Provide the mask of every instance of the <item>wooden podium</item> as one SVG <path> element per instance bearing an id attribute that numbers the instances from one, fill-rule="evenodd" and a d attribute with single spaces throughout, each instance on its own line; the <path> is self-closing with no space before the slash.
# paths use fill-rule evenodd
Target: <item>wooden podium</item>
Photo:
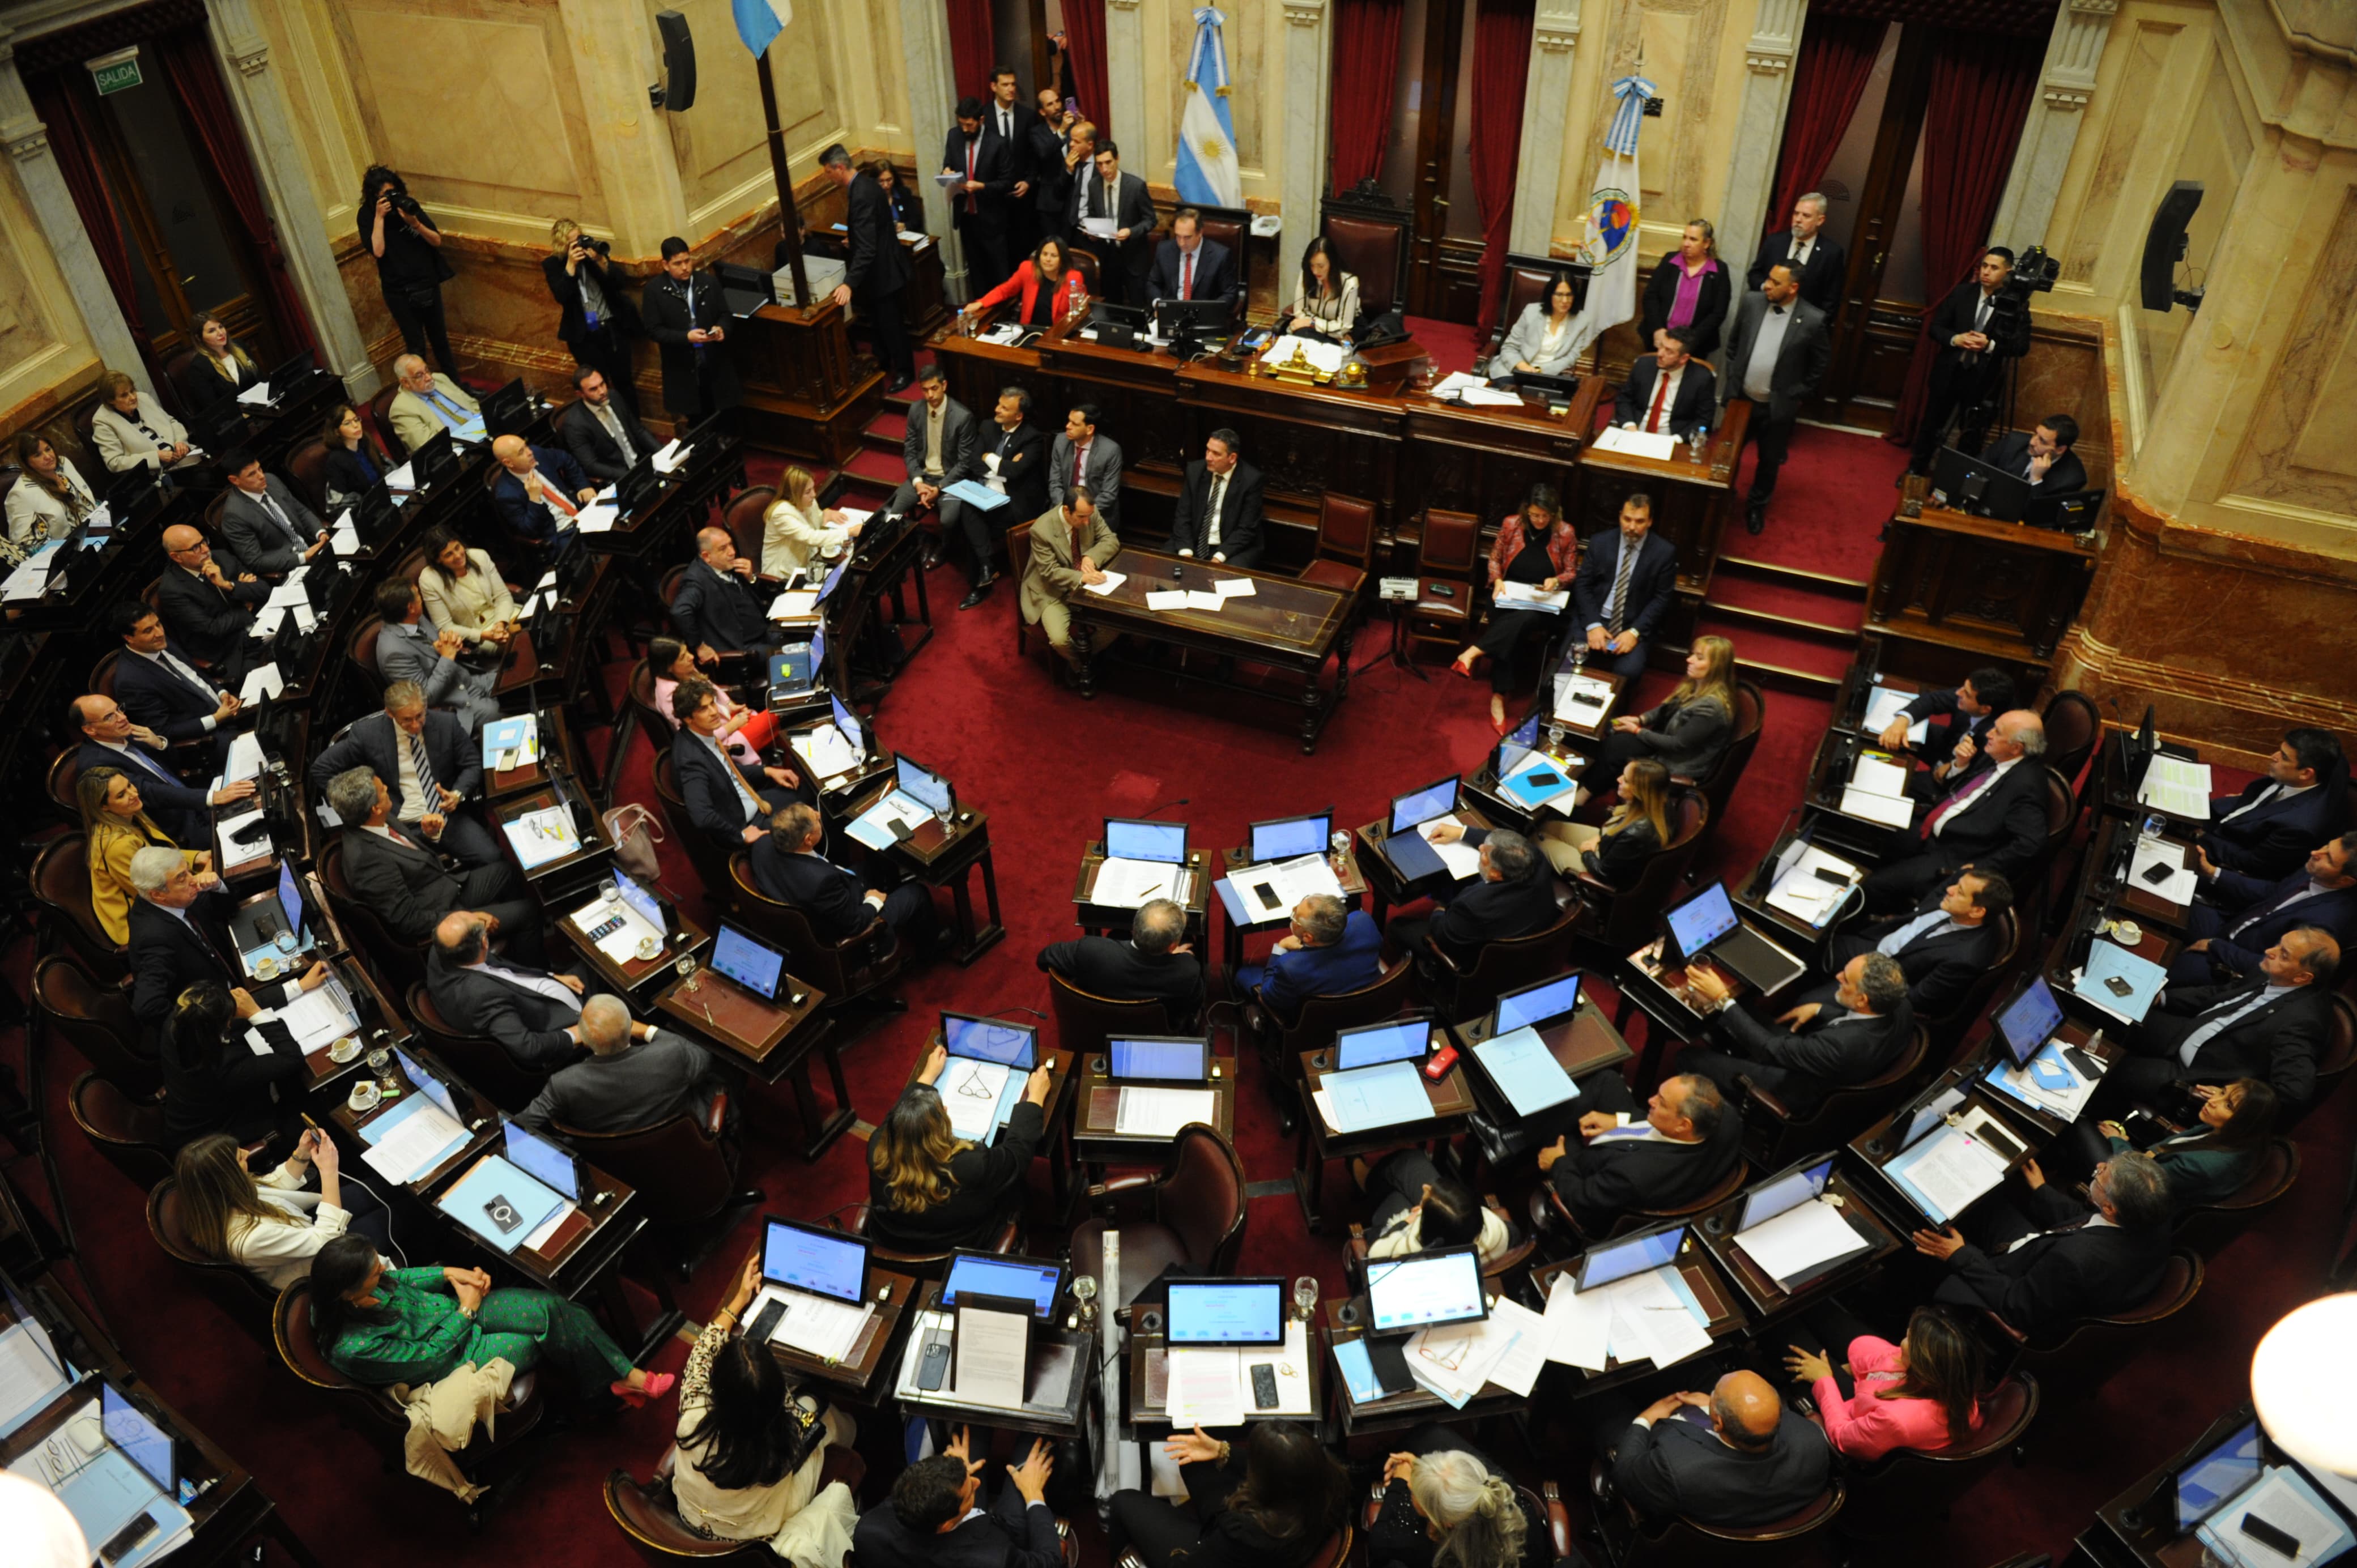
<path id="1" fill-rule="evenodd" d="M 768 304 L 733 325 L 728 335 L 744 392 L 743 430 L 751 442 L 793 457 L 840 467 L 858 448 L 859 431 L 879 408 L 886 377 L 870 360 L 854 354 L 843 309 L 827 301 L 811 308 Z"/>
<path id="2" fill-rule="evenodd" d="M 1925 506 L 1919 516 L 1894 516 L 1876 566 L 1864 632 L 1883 643 L 1885 670 L 1932 680 L 1950 680 L 1978 662 L 2013 661 L 2042 676 L 2083 600 L 2095 564 L 2096 546 L 2069 534 Z"/>

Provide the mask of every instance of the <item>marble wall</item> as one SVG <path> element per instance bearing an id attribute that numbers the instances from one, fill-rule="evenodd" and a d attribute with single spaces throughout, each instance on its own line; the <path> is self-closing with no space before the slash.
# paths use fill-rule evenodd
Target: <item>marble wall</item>
<path id="1" fill-rule="evenodd" d="M 0 434 L 42 424 L 94 384 L 102 368 L 67 284 L 41 239 L 41 231 L 15 179 L 0 178 Z M 0 455 L 0 461 L 14 462 L 11 455 Z"/>

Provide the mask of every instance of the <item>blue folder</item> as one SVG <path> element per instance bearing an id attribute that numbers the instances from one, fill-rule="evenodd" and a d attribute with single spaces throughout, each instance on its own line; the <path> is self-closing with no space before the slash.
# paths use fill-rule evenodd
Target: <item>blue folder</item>
<path id="1" fill-rule="evenodd" d="M 2141 1022 L 2167 981 L 2167 970 L 2110 940 L 2098 938 L 2092 944 L 2083 977 L 2072 988 L 2081 997 L 2130 1023 Z M 2115 993 L 2104 982 L 2115 975 L 2130 987 L 2126 995 Z"/>
<path id="2" fill-rule="evenodd" d="M 1340 1131 L 1347 1134 L 1430 1118 L 1434 1112 L 1415 1062 L 1397 1061 L 1325 1075 L 1321 1086 L 1328 1093 Z"/>
<path id="3" fill-rule="evenodd" d="M 564 1200 L 560 1196 L 500 1156 L 491 1155 L 481 1161 L 437 1202 L 437 1207 L 502 1252 L 511 1252 L 554 1213 Z M 504 1229 L 491 1219 L 489 1206 L 500 1198 L 515 1212 L 517 1223 Z"/>

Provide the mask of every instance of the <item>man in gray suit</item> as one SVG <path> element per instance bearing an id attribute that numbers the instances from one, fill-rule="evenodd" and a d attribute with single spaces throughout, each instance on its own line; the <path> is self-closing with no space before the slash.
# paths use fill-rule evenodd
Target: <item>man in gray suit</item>
<path id="1" fill-rule="evenodd" d="M 454 630 L 430 636 L 422 623 L 422 600 L 414 582 L 397 579 L 379 585 L 374 598 L 382 624 L 375 649 L 379 671 L 388 684 L 407 681 L 419 686 L 430 704 L 453 711 L 471 736 L 500 715 L 500 705 L 493 693 L 497 671 L 469 670 L 457 659 L 465 647 L 463 635 Z"/>
<path id="2" fill-rule="evenodd" d="M 1099 435 L 1100 408 L 1092 402 L 1071 407 L 1064 430 L 1052 444 L 1049 474 L 1049 500 L 1052 507 L 1066 508 L 1075 489 L 1087 489 L 1104 528 L 1118 532 L 1120 517 L 1119 496 L 1124 460 L 1121 447 L 1111 438 Z"/>
<path id="3" fill-rule="evenodd" d="M 511 954 L 493 957 L 488 940 L 498 926 L 486 910 L 453 909 L 436 924 L 426 968 L 428 992 L 446 1021 L 463 1033 L 496 1039 L 518 1066 L 531 1071 L 552 1071 L 579 1058 L 587 982 L 573 974 L 554 973 Z M 625 1036 L 653 1032 L 649 1026 L 631 1023 Z"/>
<path id="4" fill-rule="evenodd" d="M 886 512 L 909 518 L 929 506 L 938 510 L 942 533 L 927 545 L 922 564 L 927 570 L 939 564 L 942 539 L 963 528 L 964 503 L 945 492 L 949 486 L 974 477 L 978 424 L 970 410 L 950 397 L 944 372 L 937 361 L 927 366 L 920 375 L 922 404 L 910 407 L 902 446 L 907 478 L 887 504 Z"/>
<path id="5" fill-rule="evenodd" d="M 221 457 L 221 467 L 229 482 L 221 516 L 221 530 L 239 559 L 264 575 L 282 575 L 318 556 L 328 547 L 328 530 L 292 492 L 284 479 L 265 475 L 257 457 L 242 448 L 234 448 Z"/>
<path id="6" fill-rule="evenodd" d="M 589 1133 L 618 1133 L 661 1122 L 683 1112 L 706 1121 L 726 1088 L 709 1055 L 685 1039 L 634 1021 L 620 997 L 600 993 L 582 1002 L 576 1030 L 580 1043 L 590 1049 L 589 1058 L 557 1069 L 516 1119 L 530 1129 L 545 1130 L 553 1124 Z M 734 1104 L 723 1108 L 724 1128 L 734 1123 Z"/>
<path id="7" fill-rule="evenodd" d="M 1743 296 L 1729 333 L 1726 373 L 1720 382 L 1722 427 L 1727 403 L 1739 399 L 1752 404 L 1745 439 L 1757 442 L 1760 449 L 1754 479 L 1747 501 L 1747 531 L 1754 535 L 1763 532 L 1768 507 L 1800 413 L 1820 385 L 1830 361 L 1831 343 L 1824 312 L 1801 298 L 1796 269 L 1788 262 L 1772 264 L 1760 290 Z"/>
<path id="8" fill-rule="evenodd" d="M 392 823 L 393 798 L 382 781 L 365 765 L 339 773 L 327 787 L 328 802 L 343 825 L 339 840 L 343 877 L 355 899 L 364 904 L 393 936 L 405 942 L 424 942 L 446 916 L 461 909 L 479 913 L 507 933 L 509 950 L 520 959 L 536 962 L 542 952 L 542 911 L 512 865 L 503 865 L 467 867 L 461 875 L 452 875 L 432 850 Z"/>
<path id="9" fill-rule="evenodd" d="M 310 763 L 309 779 L 322 792 L 338 774 L 359 766 L 368 768 L 393 798 L 393 819 L 405 833 L 441 849 L 467 866 L 498 865 L 503 861 L 497 840 L 481 822 L 459 810 L 465 801 L 481 791 L 480 746 L 454 714 L 428 708 L 421 687 L 404 680 L 387 687 L 382 711 L 354 721 L 344 736 L 322 750 Z"/>

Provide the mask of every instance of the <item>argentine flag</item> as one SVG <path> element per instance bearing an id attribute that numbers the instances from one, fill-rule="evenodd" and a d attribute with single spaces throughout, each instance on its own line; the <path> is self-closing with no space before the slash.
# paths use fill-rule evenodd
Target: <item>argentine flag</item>
<path id="1" fill-rule="evenodd" d="M 1224 15 L 1214 7 L 1202 6 L 1193 12 L 1198 29 L 1184 82 L 1185 92 L 1178 143 L 1174 185 L 1183 202 L 1241 209 L 1243 197 L 1229 101 L 1229 80 L 1221 32 Z M 737 0 L 741 8 L 754 0 Z"/>
<path id="2" fill-rule="evenodd" d="M 1592 267 L 1585 307 L 1575 321 L 1575 357 L 1611 327 L 1635 317 L 1638 228 L 1640 218 L 1638 142 L 1645 102 L 1658 91 L 1654 83 L 1633 74 L 1612 82 L 1610 90 L 1619 102 L 1609 128 L 1592 190 L 1579 259 Z"/>
<path id="3" fill-rule="evenodd" d="M 753 56 L 760 57 L 791 18 L 791 0 L 731 0 L 735 23 L 741 40 Z"/>

